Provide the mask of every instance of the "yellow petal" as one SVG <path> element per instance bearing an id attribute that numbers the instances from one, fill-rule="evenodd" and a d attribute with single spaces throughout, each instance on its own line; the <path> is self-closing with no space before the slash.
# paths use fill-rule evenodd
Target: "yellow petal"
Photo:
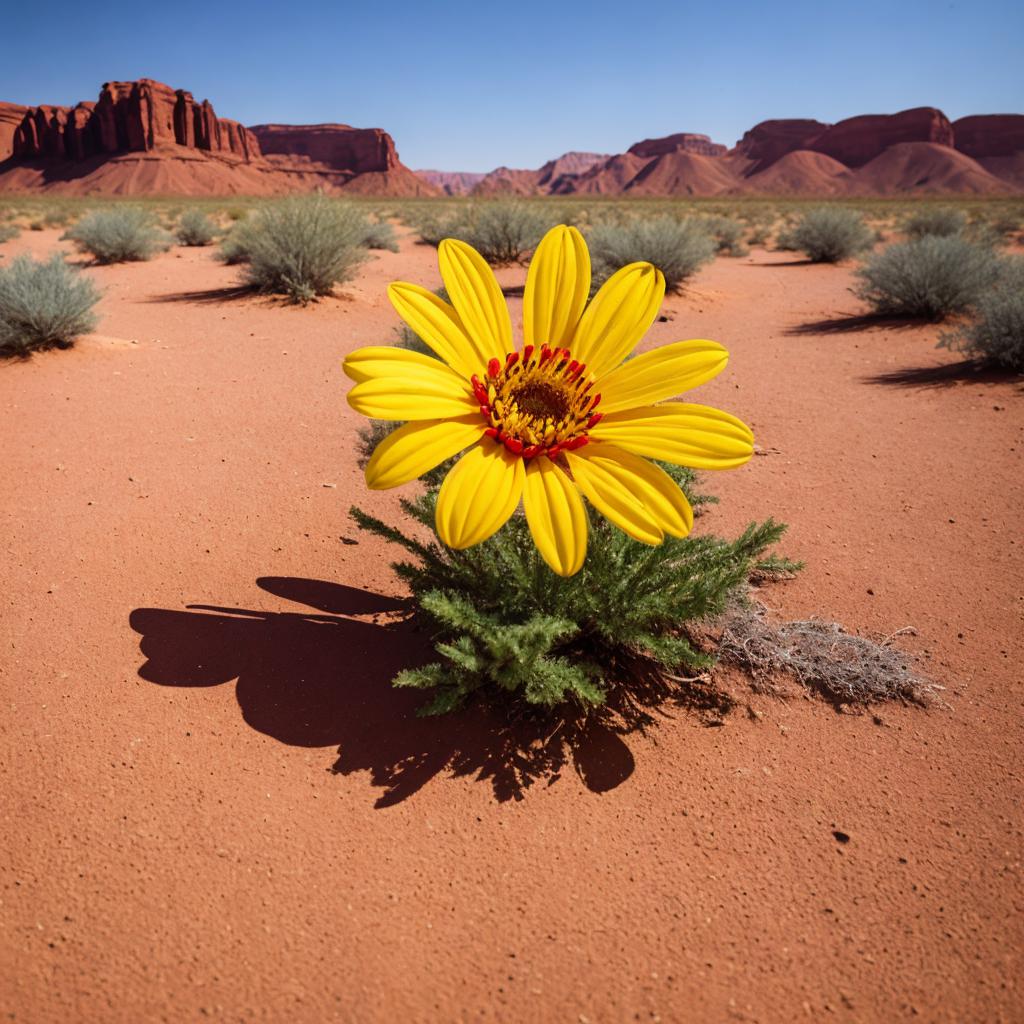
<path id="1" fill-rule="evenodd" d="M 586 363 L 591 373 L 600 376 L 619 364 L 635 347 L 654 321 L 664 296 L 665 282 L 662 272 L 649 263 L 634 263 L 622 268 L 610 277 L 599 290 L 585 311 L 569 347 L 574 358 Z"/>
<path id="2" fill-rule="evenodd" d="M 642 407 L 608 415 L 589 432 L 594 441 L 609 443 L 635 454 L 697 469 L 723 469 L 734 468 L 747 462 L 753 454 L 753 434 L 743 422 L 727 413 L 707 406 L 679 403 Z"/>
<path id="3" fill-rule="evenodd" d="M 485 438 L 480 444 L 470 449 L 449 472 L 439 491 L 435 519 L 436 531 L 444 544 L 458 550 L 468 548 L 489 538 L 509 519 L 518 504 L 523 491 L 525 472 L 522 458 L 511 455 L 504 447 Z"/>
<path id="4" fill-rule="evenodd" d="M 502 358 L 512 350 L 511 322 L 506 301 L 491 269 L 483 258 L 469 244 L 453 239 L 444 239 L 439 246 L 439 266 L 445 286 L 465 330 L 477 349 L 489 359 L 493 357 Z"/>
<path id="5" fill-rule="evenodd" d="M 614 524 L 636 540 L 651 545 L 658 545 L 664 540 L 664 531 L 654 516 L 630 490 L 623 485 L 623 475 L 618 464 L 606 459 L 596 458 L 585 459 L 580 455 L 580 451 L 565 453 L 575 483 L 593 506 Z"/>
<path id="6" fill-rule="evenodd" d="M 724 369 L 728 361 L 728 351 L 714 341 L 694 339 L 675 343 L 650 351 L 624 363 L 597 382 L 596 389 L 602 396 L 600 408 L 605 414 L 659 402 L 696 387 L 713 378 Z"/>
<path id="7" fill-rule="evenodd" d="M 547 344 L 554 348 L 569 345 L 584 309 L 590 288 L 591 270 L 589 253 L 583 237 L 575 227 L 560 225 L 551 229 L 540 242 L 531 260 L 524 292 L 523 315 L 524 343 L 539 346 Z"/>
<path id="8" fill-rule="evenodd" d="M 545 456 L 533 459 L 527 464 L 523 499 L 525 515 L 538 550 L 551 569 L 560 576 L 571 576 L 580 570 L 586 554 L 588 523 L 583 502 L 576 487 L 563 470 Z"/>
<path id="9" fill-rule="evenodd" d="M 344 358 L 343 370 L 350 378 L 358 383 L 379 378 L 408 377 L 433 377 L 438 375 L 461 384 L 465 391 L 465 385 L 447 365 L 425 354 L 394 346 L 367 346 L 356 350 Z"/>
<path id="10" fill-rule="evenodd" d="M 391 433 L 378 444 L 364 470 L 368 488 L 378 490 L 393 488 L 417 478 L 458 453 L 481 438 L 484 425 L 479 415 L 455 419 L 408 423 Z"/>
<path id="11" fill-rule="evenodd" d="M 397 312 L 413 331 L 441 358 L 457 371 L 467 378 L 485 369 L 489 357 L 468 337 L 453 306 L 425 288 L 404 282 L 394 282 L 388 288 L 388 296 Z"/>
<path id="12" fill-rule="evenodd" d="M 643 506 L 645 511 L 665 533 L 678 537 L 687 537 L 693 526 L 693 512 L 685 494 L 662 468 L 645 459 L 609 445 L 592 444 L 567 454 L 575 476 L 583 462 L 582 476 L 586 476 L 588 469 L 599 471 L 603 480 L 613 478 L 617 485 Z"/>
<path id="13" fill-rule="evenodd" d="M 479 416 L 479 405 L 462 377 L 436 360 L 430 360 L 436 364 L 437 370 L 414 366 L 408 373 L 371 378 L 359 382 L 348 393 L 347 400 L 351 407 L 367 417 L 389 420 L 427 420 L 463 417 L 475 412 Z"/>

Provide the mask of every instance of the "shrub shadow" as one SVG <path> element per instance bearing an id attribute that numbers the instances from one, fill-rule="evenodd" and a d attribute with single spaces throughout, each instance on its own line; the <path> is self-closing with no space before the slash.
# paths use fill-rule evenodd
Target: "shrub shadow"
<path id="1" fill-rule="evenodd" d="M 169 293 L 150 297 L 147 301 L 151 303 L 164 303 L 183 302 L 200 303 L 216 303 L 258 297 L 260 293 L 251 286 L 245 285 L 232 285 L 215 288 Z"/>
<path id="2" fill-rule="evenodd" d="M 1024 389 L 1024 381 L 1019 373 L 982 361 L 968 359 L 953 363 L 928 366 L 908 367 L 876 374 L 862 378 L 863 383 L 910 388 L 943 388 L 963 384 L 993 384 L 1016 383 Z"/>
<path id="3" fill-rule="evenodd" d="M 141 635 L 140 647 L 145 659 L 138 676 L 162 686 L 209 687 L 236 681 L 236 695 L 243 718 L 253 728 L 285 744 L 307 747 L 337 746 L 333 773 L 369 772 L 372 785 L 384 789 L 375 806 L 384 808 L 405 800 L 437 776 L 469 776 L 490 783 L 496 800 L 519 799 L 536 782 L 554 783 L 569 765 L 592 792 L 613 790 L 631 775 L 635 760 L 623 737 L 654 724 L 656 708 L 670 701 L 714 725 L 732 704 L 710 688 L 687 689 L 683 695 L 667 693 L 663 684 L 631 669 L 636 685 L 595 712 L 556 715 L 523 710 L 520 704 L 480 701 L 445 717 L 417 717 L 424 693 L 394 688 L 389 681 L 401 669 L 435 660 L 429 638 L 411 624 L 409 603 L 331 582 L 269 576 L 256 581 L 264 591 L 308 607 L 298 612 L 271 612 L 193 604 L 182 610 L 139 608 L 130 614 L 130 627 Z"/>
<path id="4" fill-rule="evenodd" d="M 928 326 L 929 321 L 916 318 L 887 316 L 876 314 L 849 315 L 809 322 L 787 329 L 784 333 L 789 336 L 854 333 L 859 331 L 878 330 L 900 330 Z"/>

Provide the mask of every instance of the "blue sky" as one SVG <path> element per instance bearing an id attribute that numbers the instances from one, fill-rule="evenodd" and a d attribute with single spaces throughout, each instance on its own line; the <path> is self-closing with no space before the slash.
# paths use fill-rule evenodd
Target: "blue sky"
<path id="1" fill-rule="evenodd" d="M 212 101 L 218 113 L 247 123 L 336 121 L 389 130 L 404 162 L 416 168 L 485 171 L 501 164 L 532 168 L 569 149 L 619 153 L 636 140 L 681 131 L 703 132 L 728 145 L 761 119 L 810 116 L 829 122 L 856 114 L 935 104 L 953 118 L 971 113 L 1024 112 L 1024 5 L 1019 2 L 936 3 L 865 0 L 855 3 L 640 2 L 572 4 L 523 0 L 500 5 L 488 2 L 282 3 L 243 2 L 118 5 L 57 2 L 9 4 L 3 18 L 5 42 L 0 63 L 0 101 L 68 103 L 95 98 L 102 81 L 151 77 Z"/>

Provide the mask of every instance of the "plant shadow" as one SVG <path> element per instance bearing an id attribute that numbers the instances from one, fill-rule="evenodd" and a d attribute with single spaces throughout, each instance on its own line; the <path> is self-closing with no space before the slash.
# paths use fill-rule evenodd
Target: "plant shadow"
<path id="1" fill-rule="evenodd" d="M 1016 383 L 1024 389 L 1024 380 L 1019 373 L 979 360 L 967 359 L 953 363 L 903 368 L 863 377 L 863 383 L 910 388 L 943 388 L 963 384 L 995 384 Z"/>
<path id="2" fill-rule="evenodd" d="M 870 330 L 899 330 L 917 328 L 928 325 L 928 321 L 916 318 L 888 316 L 877 314 L 847 315 L 808 322 L 788 329 L 783 333 L 790 336 L 851 333 Z"/>
<path id="3" fill-rule="evenodd" d="M 438 717 L 418 717 L 424 694 L 392 687 L 391 680 L 399 670 L 434 660 L 429 638 L 412 625 L 409 602 L 330 582 L 284 577 L 264 577 L 256 581 L 261 590 L 308 607 L 298 612 L 271 612 L 193 604 L 182 610 L 139 608 L 130 613 L 130 627 L 141 635 L 140 647 L 145 659 L 138 676 L 160 686 L 209 687 L 236 681 L 236 696 L 244 720 L 254 729 L 288 745 L 338 748 L 332 771 L 342 775 L 368 771 L 372 785 L 384 789 L 375 806 L 384 808 L 405 800 L 437 776 L 471 777 L 489 783 L 498 802 L 521 798 L 534 783 L 553 784 L 570 765 L 590 791 L 603 792 L 617 787 L 633 773 L 634 758 L 623 737 L 653 724 L 655 707 L 669 699 L 658 683 L 640 681 L 628 699 L 623 696 L 588 714 L 529 713 L 513 702 L 478 701 L 455 713 Z M 726 697 L 697 689 L 675 702 L 713 723 L 728 709 Z"/>

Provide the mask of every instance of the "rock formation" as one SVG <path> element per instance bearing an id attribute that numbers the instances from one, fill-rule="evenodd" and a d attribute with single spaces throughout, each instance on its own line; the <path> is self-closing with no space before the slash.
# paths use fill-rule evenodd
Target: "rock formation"
<path id="1" fill-rule="evenodd" d="M 707 135 L 691 133 L 678 133 L 666 137 L 642 140 L 629 148 L 628 153 L 644 158 L 658 157 L 674 152 L 689 152 L 704 156 L 722 156 L 728 151 L 726 146 L 712 142 Z"/>
<path id="2" fill-rule="evenodd" d="M 13 142 L 15 133 L 29 108 L 16 104 L 0 102 L 0 162 L 9 158 L 13 152 Z"/>

